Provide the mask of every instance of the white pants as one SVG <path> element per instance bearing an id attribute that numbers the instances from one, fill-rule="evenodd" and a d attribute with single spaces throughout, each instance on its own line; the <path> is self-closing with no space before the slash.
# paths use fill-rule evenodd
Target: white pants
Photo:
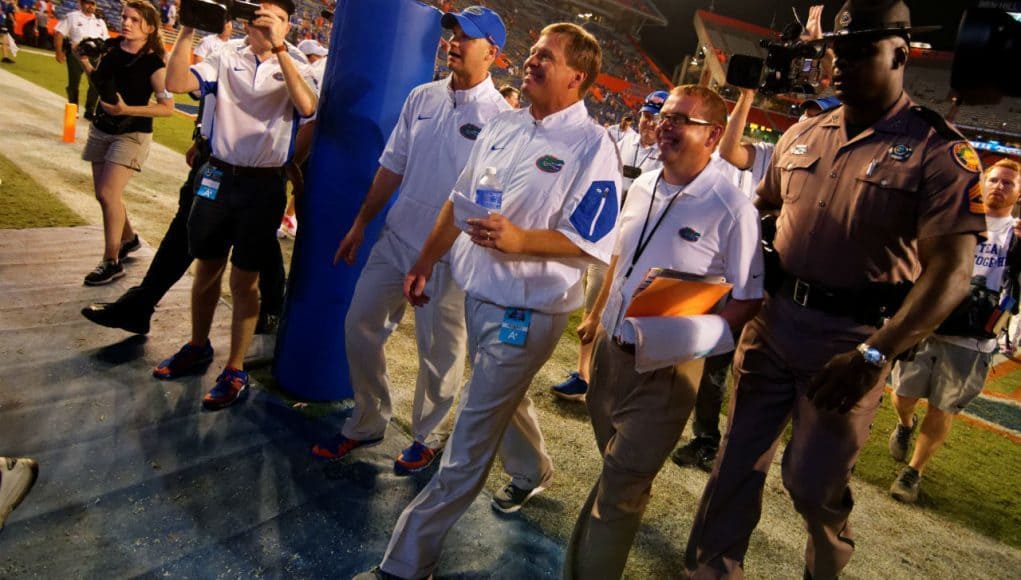
<path id="1" fill-rule="evenodd" d="M 407 303 L 403 295 L 403 285 L 406 274 L 419 252 L 403 243 L 390 230 L 386 230 L 373 249 L 356 285 L 345 323 L 346 350 L 355 402 L 353 413 L 342 429 L 343 436 L 358 440 L 382 437 L 393 413 L 383 345 L 403 317 Z M 464 293 L 453 281 L 447 263 L 436 263 L 425 293 L 432 298 L 428 304 L 414 311 L 419 363 L 411 420 L 412 431 L 416 441 L 433 448 L 442 447 L 450 426 L 444 421 L 452 405 L 455 393 L 462 383 L 466 345 L 464 314 Z"/>
<path id="2" fill-rule="evenodd" d="M 383 571 L 407 578 L 418 578 L 430 575 L 438 560 L 446 534 L 482 490 L 497 451 L 517 487 L 525 489 L 548 484 L 553 474 L 552 462 L 545 449 L 543 438 L 527 391 L 534 376 L 551 355 L 567 324 L 568 314 L 545 314 L 533 312 L 526 344 L 520 347 L 503 344 L 498 339 L 505 308 L 468 297 L 465 309 L 474 372 L 462 395 L 456 421 L 437 472 L 427 485 L 402 513 L 397 523 L 381 565 Z"/>

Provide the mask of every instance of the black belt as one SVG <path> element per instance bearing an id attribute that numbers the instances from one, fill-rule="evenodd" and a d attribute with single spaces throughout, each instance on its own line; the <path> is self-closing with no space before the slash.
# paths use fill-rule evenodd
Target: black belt
<path id="1" fill-rule="evenodd" d="M 862 288 L 852 289 L 830 287 L 817 282 L 807 281 L 786 273 L 785 273 L 775 294 L 790 299 L 797 305 L 834 315 L 850 317 L 860 323 L 878 327 L 882 325 L 883 319 L 892 317 L 899 308 L 911 287 L 910 283 L 891 284 L 887 283 L 874 283 Z"/>
<path id="2" fill-rule="evenodd" d="M 278 177 L 283 175 L 283 167 L 246 167 L 233 165 L 214 157 L 210 157 L 208 163 L 213 166 L 221 170 L 226 174 L 237 176 L 272 177 Z"/>

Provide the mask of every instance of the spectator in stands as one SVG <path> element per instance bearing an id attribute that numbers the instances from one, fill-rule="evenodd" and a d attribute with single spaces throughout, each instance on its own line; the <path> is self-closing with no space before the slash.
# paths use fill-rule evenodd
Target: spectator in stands
<path id="1" fill-rule="evenodd" d="M 66 90 L 68 102 L 77 105 L 79 100 L 79 86 L 84 69 L 80 61 L 74 54 L 78 45 L 83 39 L 90 38 L 105 39 L 109 37 L 106 23 L 96 15 L 96 0 L 80 0 L 80 9 L 67 13 L 56 26 L 54 32 L 55 57 L 58 63 L 67 63 L 68 84 Z M 95 87 L 89 82 L 86 99 L 84 117 L 91 120 L 99 97 Z M 95 61 L 90 59 L 90 64 L 95 65 Z"/>
<path id="2" fill-rule="evenodd" d="M 627 193 L 632 183 L 639 175 L 660 168 L 661 164 L 656 136 L 659 111 L 669 95 L 667 91 L 655 91 L 647 96 L 639 112 L 639 129 L 637 133 L 630 130 L 619 143 L 618 147 L 623 165 L 622 192 L 622 199 L 626 199 Z M 592 348 L 591 340 L 580 344 L 577 370 L 570 373 L 566 380 L 552 387 L 551 392 L 558 398 L 573 401 L 583 401 L 589 385 Z M 592 311 L 608 269 L 602 264 L 590 264 L 586 270 L 585 289 L 584 317 L 588 317 Z"/>
<path id="3" fill-rule="evenodd" d="M 808 528 L 805 577 L 835 579 L 851 558 L 855 543 L 848 521 L 854 503 L 848 481 L 882 396 L 890 361 L 933 331 L 966 294 L 977 234 L 985 230 L 976 152 L 936 112 L 914 106 L 902 87 L 909 55 L 910 13 L 904 1 L 877 2 L 850 0 L 838 11 L 832 35 L 835 53 L 834 88 L 843 105 L 834 112 L 795 125 L 781 139 L 758 192 L 760 210 L 780 212 L 774 246 L 779 259 L 765 286 L 774 288 L 757 317 L 744 328 L 734 361 L 735 387 L 730 403 L 728 430 L 693 523 L 685 558 L 686 573 L 695 577 L 741 576 L 745 552 L 759 517 L 765 476 L 788 422 L 793 426 L 784 454 L 782 479 Z M 909 178 L 917 196 L 891 197 L 891 187 Z"/>
<path id="4" fill-rule="evenodd" d="M 1017 300 L 1021 267 L 1021 248 L 1015 238 L 1016 219 L 1011 215 L 1021 193 L 1021 164 L 1004 158 L 986 170 L 983 183 L 987 230 L 986 239 L 977 245 L 971 282 L 971 297 L 937 329 L 936 333 L 922 343 L 912 359 L 897 362 L 892 374 L 894 392 L 891 399 L 899 421 L 889 438 L 889 452 L 896 461 L 906 461 L 912 435 L 920 427 L 915 410 L 920 399 L 927 399 L 928 405 L 910 461 L 901 471 L 889 490 L 891 497 L 906 503 L 915 503 L 920 491 L 920 480 L 926 466 L 945 441 L 950 431 L 954 417 L 979 395 L 989 374 L 996 345 L 995 330 L 988 328 L 991 306 L 1000 304 L 1003 296 L 1010 295 Z M 1009 310 L 999 314 L 1007 317 Z"/>
<path id="5" fill-rule="evenodd" d="M 565 579 L 620 578 L 650 495 L 652 483 L 677 440 L 692 409 L 704 360 L 699 358 L 645 372 L 636 371 L 635 341 L 624 332 L 624 314 L 649 268 L 661 267 L 701 276 L 721 276 L 733 285 L 731 296 L 719 315 L 728 332 L 737 335 L 758 310 L 763 296 L 758 213 L 750 201 L 722 175 L 711 158 L 727 122 L 727 106 L 718 94 L 702 86 L 686 85 L 673 89 L 662 108 L 657 132 L 663 170 L 644 173 L 635 180 L 625 200 L 616 247 L 594 308 L 577 329 L 582 343 L 594 343 L 592 384 L 587 403 L 603 465 L 570 538 L 563 575 Z M 697 248 L 685 240 L 683 231 L 697 231 L 702 239 Z"/>
<path id="6" fill-rule="evenodd" d="M 33 459 L 23 458 L 4 457 L 0 456 L 0 532 L 2 532 L 7 518 L 10 514 L 26 497 L 34 485 L 38 475 L 38 464 Z"/>
<path id="7" fill-rule="evenodd" d="M 219 34 L 208 34 L 198 43 L 193 52 L 193 63 L 198 64 L 211 55 L 217 52 L 230 41 L 233 30 L 232 20 L 227 19 L 222 30 Z"/>
<path id="8" fill-rule="evenodd" d="M 474 198 L 476 185 L 490 167 L 504 186 L 501 210 L 485 219 L 472 219 L 464 236 L 458 228 L 452 203 L 447 201 L 416 263 L 407 275 L 404 290 L 409 302 L 420 307 L 430 300 L 425 290 L 437 261 L 453 246 L 451 264 L 455 280 L 466 290 L 466 316 L 474 371 L 462 394 L 458 414 L 438 472 L 400 516 L 380 567 L 355 578 L 424 578 L 431 574 L 439 558 L 445 535 L 482 489 L 496 453 L 502 446 L 505 467 L 513 457 L 519 465 L 531 464 L 530 481 L 513 481 L 493 498 L 494 509 L 512 513 L 550 483 L 552 468 L 527 391 L 531 380 L 552 353 L 567 324 L 570 312 L 581 305 L 581 278 L 585 261 L 609 259 L 618 210 L 619 170 L 615 146 L 604 130 L 591 121 L 582 99 L 599 72 L 601 56 L 598 40 L 576 25 L 561 23 L 546 27 L 525 62 L 522 90 L 532 106 L 497 116 L 480 134 L 453 192 Z"/>
<path id="9" fill-rule="evenodd" d="M 90 56 L 77 55 L 92 85 L 102 89 L 103 95 L 90 127 L 88 140 L 82 152 L 82 158 L 91 163 L 96 197 L 102 209 L 105 241 L 103 260 L 84 280 L 85 285 L 104 285 L 125 275 L 122 260 L 141 246 L 138 236 L 132 229 L 123 198 L 124 189 L 134 172 L 140 172 L 147 157 L 152 138 L 153 118 L 170 116 L 174 111 L 172 94 L 165 89 L 165 50 L 155 9 L 147 0 L 128 0 L 122 12 L 121 32 L 117 43 L 100 57 L 94 69 Z M 150 105 L 150 99 L 155 94 L 157 103 Z"/>
<path id="10" fill-rule="evenodd" d="M 50 35 L 48 30 L 48 26 L 50 17 L 48 10 L 50 6 L 44 1 L 40 1 L 37 6 L 35 11 L 36 45 L 37 48 L 48 48 L 50 43 Z"/>
<path id="11" fill-rule="evenodd" d="M 441 22 L 452 33 L 447 44 L 450 77 L 415 88 L 406 100 L 399 122 L 391 135 L 372 186 L 356 218 L 337 249 L 334 263 L 354 264 L 368 224 L 382 211 L 399 186 L 401 191 L 387 216 L 383 236 L 375 243 L 356 286 L 345 323 L 346 346 L 356 405 L 338 438 L 313 449 L 315 455 L 338 460 L 356 448 L 380 443 L 391 416 L 390 390 L 383 345 L 402 316 L 406 304 L 402 289 L 408 266 L 414 262 L 465 165 L 481 130 L 498 114 L 510 109 L 492 82 L 489 71 L 507 37 L 501 17 L 487 8 L 472 6 L 459 13 L 445 13 Z M 396 458 L 395 469 L 401 475 L 424 470 L 439 456 L 450 430 L 445 421 L 463 377 L 465 346 L 464 293 L 453 280 L 449 258 L 443 255 L 435 266 L 426 291 L 433 299 L 415 312 L 419 366 L 411 425 L 415 441 Z"/>
<path id="12" fill-rule="evenodd" d="M 225 49 L 190 67 L 194 30 L 183 26 L 169 58 L 167 77 L 169 89 L 178 92 L 215 91 L 216 99 L 212 117 L 215 128 L 210 143 L 212 156 L 202 170 L 188 224 L 189 246 L 198 263 L 193 287 L 192 338 L 176 354 L 156 366 L 154 376 L 169 379 L 198 371 L 210 363 L 214 353 L 208 337 L 229 253 L 233 264 L 229 278 L 233 305 L 230 354 L 214 388 L 204 396 L 203 405 L 213 411 L 233 404 L 248 386 L 248 375 L 243 369 L 244 359 L 253 337 L 259 313 L 258 279 L 264 256 L 279 250 L 275 234 L 287 201 L 283 166 L 288 162 L 298 118 L 311 116 L 316 110 L 317 98 L 311 66 L 291 58 L 284 40 L 289 28 L 288 18 L 295 10 L 290 0 L 267 0 L 261 3 L 254 20 L 246 25 L 248 45 Z"/>
<path id="13" fill-rule="evenodd" d="M 517 88 L 508 84 L 505 84 L 499 88 L 499 92 L 510 106 L 511 108 L 516 109 L 521 107 L 520 99 L 520 90 Z"/>
<path id="14" fill-rule="evenodd" d="M 4 2 L 3 7 L 2 22 L 0 22 L 0 54 L 2 54 L 1 62 L 8 64 L 13 64 L 18 51 L 17 45 L 13 37 L 14 24 L 13 15 L 14 8 L 13 3 Z"/>

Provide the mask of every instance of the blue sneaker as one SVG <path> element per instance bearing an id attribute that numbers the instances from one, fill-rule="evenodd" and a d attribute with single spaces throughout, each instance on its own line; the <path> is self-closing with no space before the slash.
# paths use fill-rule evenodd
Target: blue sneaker
<path id="1" fill-rule="evenodd" d="M 227 367 L 218 377 L 216 384 L 203 398 L 203 406 L 209 410 L 217 410 L 222 409 L 236 402 L 249 385 L 248 374 L 242 370 Z"/>
<path id="2" fill-rule="evenodd" d="M 412 445 L 402 451 L 401 455 L 396 459 L 394 467 L 396 475 L 409 475 L 424 470 L 430 466 L 439 455 L 441 450 L 437 450 L 430 448 L 415 440 Z"/>
<path id="3" fill-rule="evenodd" d="M 207 338 L 206 344 L 199 348 L 187 343 L 176 353 L 171 357 L 162 361 L 153 370 L 153 376 L 159 379 L 168 380 L 191 374 L 198 374 L 205 371 L 206 367 L 213 361 L 213 348 Z"/>
<path id="4" fill-rule="evenodd" d="M 577 401 L 584 401 L 588 388 L 588 383 L 580 377 L 578 372 L 571 372 L 567 380 L 556 385 L 551 388 L 552 394 L 564 400 Z"/>

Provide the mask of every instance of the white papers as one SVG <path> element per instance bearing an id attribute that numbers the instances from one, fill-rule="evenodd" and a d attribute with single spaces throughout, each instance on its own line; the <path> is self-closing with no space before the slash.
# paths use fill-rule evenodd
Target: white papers
<path id="1" fill-rule="evenodd" d="M 734 340 L 728 324 L 723 318 L 717 315 L 699 315 L 697 316 L 624 318 L 621 330 L 621 340 L 636 344 L 635 363 L 636 371 L 642 373 L 692 360 L 729 352 L 734 349 Z"/>
<path id="2" fill-rule="evenodd" d="M 461 231 L 468 232 L 470 226 L 467 221 L 469 219 L 484 219 L 488 218 L 490 213 L 488 209 L 476 203 L 461 193 L 455 191 L 452 196 L 455 224 Z"/>

